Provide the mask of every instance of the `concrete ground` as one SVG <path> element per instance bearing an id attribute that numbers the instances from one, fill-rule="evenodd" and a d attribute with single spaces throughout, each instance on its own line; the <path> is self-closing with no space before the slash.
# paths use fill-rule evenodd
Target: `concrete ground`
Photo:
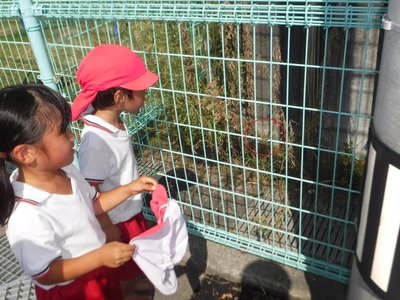
<path id="1" fill-rule="evenodd" d="M 270 294 L 277 296 L 281 299 L 298 300 L 342 300 L 346 298 L 346 293 L 347 285 L 319 276 L 305 272 L 260 258 L 225 246 L 214 242 L 206 241 L 202 238 L 191 235 L 189 239 L 189 248 L 181 264 L 175 267 L 176 272 L 178 279 L 178 289 L 176 293 L 170 296 L 166 296 L 156 292 L 155 300 L 187 300 L 191 299 L 198 288 L 202 277 L 208 274 L 216 275 L 231 281 L 262 288 Z"/>

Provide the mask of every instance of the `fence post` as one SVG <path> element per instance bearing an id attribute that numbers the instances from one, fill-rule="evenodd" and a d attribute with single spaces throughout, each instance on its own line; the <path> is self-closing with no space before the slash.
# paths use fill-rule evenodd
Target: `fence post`
<path id="1" fill-rule="evenodd" d="M 55 84 L 54 76 L 48 53 L 46 47 L 41 31 L 40 24 L 34 16 L 32 8 L 33 5 L 31 0 L 18 0 L 19 4 L 23 23 L 25 29 L 36 61 L 39 69 L 40 75 L 40 79 L 43 83 L 45 85 L 57 91 L 59 91 L 56 82 Z"/>
<path id="2" fill-rule="evenodd" d="M 400 103 L 400 61 L 398 53 L 400 46 L 400 0 L 390 0 L 388 6 L 387 14 L 382 21 L 382 27 L 385 31 L 382 51 L 380 71 L 377 89 L 376 100 L 369 136 L 370 140 L 361 214 L 360 217 L 357 244 L 347 296 L 347 300 L 390 299 L 399 299 L 400 291 L 400 237 L 399 233 L 400 225 Z"/>

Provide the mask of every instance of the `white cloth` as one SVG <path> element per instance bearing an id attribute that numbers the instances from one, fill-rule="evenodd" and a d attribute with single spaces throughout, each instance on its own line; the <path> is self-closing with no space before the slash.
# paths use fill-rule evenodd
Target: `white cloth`
<path id="1" fill-rule="evenodd" d="M 161 185 L 157 185 L 156 190 L 152 192 L 151 207 L 158 221 L 157 225 L 144 232 L 130 241 L 130 244 L 135 244 L 135 251 L 132 257 L 148 278 L 161 293 L 168 295 L 175 293 L 177 289 L 177 280 L 173 265 L 179 264 L 186 252 L 188 241 L 188 236 L 186 224 L 178 204 L 173 198 L 168 200 L 165 188 Z M 152 205 L 156 201 L 158 201 L 157 205 Z"/>
<path id="2" fill-rule="evenodd" d="M 89 185 L 73 164 L 62 169 L 71 180 L 73 194 L 69 195 L 51 194 L 24 183 L 17 181 L 18 175 L 18 168 L 11 174 L 10 178 L 17 200 L 14 210 L 10 217 L 6 231 L 7 237 L 12 250 L 23 269 L 34 280 L 46 276 L 50 270 L 50 266 L 53 261 L 60 258 L 65 259 L 77 257 L 87 253 L 104 245 L 105 241 L 105 236 L 94 214 L 93 201 L 97 200 L 99 195 L 94 188 Z M 42 285 L 34 282 L 45 289 L 51 289 L 54 285 Z M 67 284 L 73 281 L 68 281 L 59 285 Z"/>
<path id="3" fill-rule="evenodd" d="M 106 122 L 97 116 L 92 115 L 88 115 L 81 119 L 85 125 L 82 131 L 81 143 L 78 152 L 80 171 L 89 183 L 94 184 L 99 184 L 99 188 L 101 192 L 108 191 L 125 184 L 132 182 L 138 178 L 137 163 L 133 151 L 131 138 L 127 130 L 121 130 Z M 107 213 L 114 224 L 116 224 L 130 219 L 141 211 L 142 207 L 142 201 L 141 194 L 134 195 Z"/>

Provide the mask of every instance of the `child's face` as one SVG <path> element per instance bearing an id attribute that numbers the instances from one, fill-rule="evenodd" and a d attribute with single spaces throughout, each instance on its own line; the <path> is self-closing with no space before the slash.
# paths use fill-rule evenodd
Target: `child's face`
<path id="1" fill-rule="evenodd" d="M 56 123 L 51 128 L 43 137 L 42 141 L 38 145 L 37 154 L 38 163 L 41 163 L 41 169 L 54 170 L 59 169 L 72 163 L 74 159 L 74 135 L 68 127 L 64 133 L 60 133 L 60 129 L 61 117 L 59 117 Z"/>
<path id="2" fill-rule="evenodd" d="M 144 91 L 132 91 L 132 93 L 128 100 L 126 102 L 125 100 L 125 104 L 124 111 L 125 111 L 129 113 L 134 114 L 138 113 L 141 107 L 143 107 L 147 90 L 142 90 Z"/>

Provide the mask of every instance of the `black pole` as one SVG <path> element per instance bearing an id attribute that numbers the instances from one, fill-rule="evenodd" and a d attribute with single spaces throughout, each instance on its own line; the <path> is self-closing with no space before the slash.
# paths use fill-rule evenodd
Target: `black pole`
<path id="1" fill-rule="evenodd" d="M 358 232 L 357 243 L 347 298 L 349 300 L 390 299 L 399 299 L 400 295 L 400 168 L 400 39 L 400 0 L 390 0 L 388 7 L 388 12 L 382 21 L 382 26 L 385 31 L 383 43 L 381 62 L 374 112 L 369 138 L 369 145 L 367 167 L 363 196 L 363 200 Z"/>

